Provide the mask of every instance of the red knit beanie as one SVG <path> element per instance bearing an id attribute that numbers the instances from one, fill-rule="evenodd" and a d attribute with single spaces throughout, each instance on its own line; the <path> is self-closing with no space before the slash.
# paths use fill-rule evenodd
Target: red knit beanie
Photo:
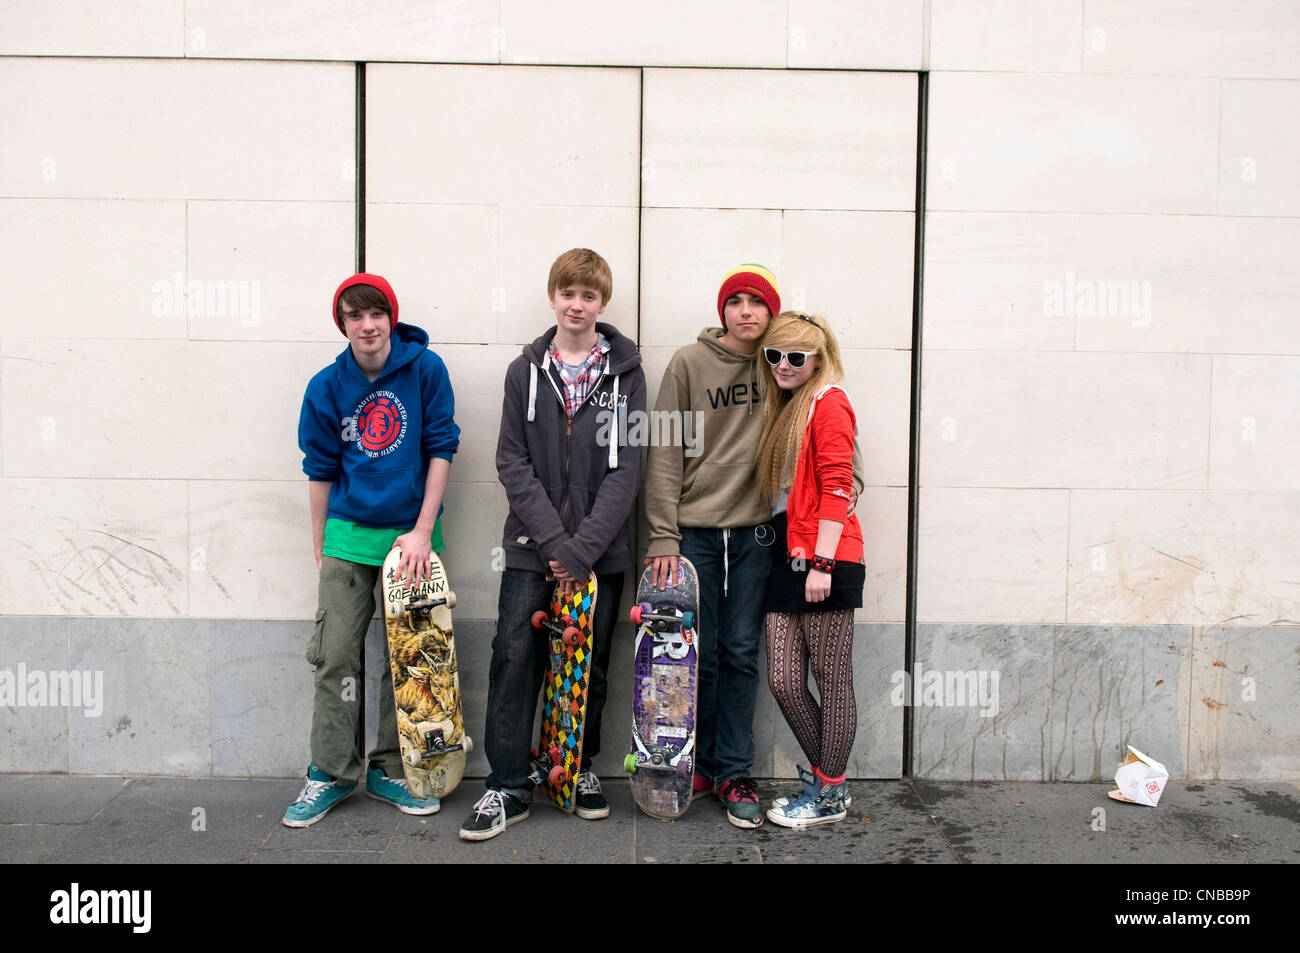
<path id="1" fill-rule="evenodd" d="M 368 285 L 374 287 L 388 300 L 390 317 L 390 330 L 396 327 L 398 320 L 398 302 L 395 294 L 389 282 L 381 276 L 367 273 L 359 273 L 343 281 L 335 292 L 332 308 L 332 316 L 341 333 L 346 334 L 339 312 L 339 300 L 345 290 L 356 285 Z"/>
<path id="2" fill-rule="evenodd" d="M 765 267 L 752 263 L 746 263 L 732 270 L 724 278 L 717 298 L 717 309 L 725 331 L 726 325 L 724 307 L 729 297 L 740 292 L 747 292 L 761 298 L 767 306 L 773 318 L 780 314 L 780 297 L 775 276 Z"/>

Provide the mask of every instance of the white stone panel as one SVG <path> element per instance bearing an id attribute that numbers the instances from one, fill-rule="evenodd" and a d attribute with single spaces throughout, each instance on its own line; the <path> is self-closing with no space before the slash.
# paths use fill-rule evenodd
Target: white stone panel
<path id="1" fill-rule="evenodd" d="M 1236 0 L 1228 4 L 1207 0 L 1144 0 L 1139 4 L 1126 0 L 1087 0 L 1084 12 L 1084 68 L 1089 71 L 1132 74 L 1147 73 L 1272 78 L 1300 78 L 1300 7 L 1286 0 Z"/>
<path id="2" fill-rule="evenodd" d="M 1276 216 L 1300 216 L 1300 186 L 1294 174 L 1300 150 L 1300 131 L 1295 120 L 1300 114 L 1300 82 L 1254 81 L 1229 81 L 1222 84 L 1223 96 L 1220 142 L 1219 182 L 1220 186 L 1218 210 L 1221 214 Z"/>
<path id="3" fill-rule="evenodd" d="M 972 70 L 1022 72 L 1079 72 L 1082 63 L 1081 42 L 1084 0 L 931 0 L 929 68 L 936 70 Z"/>
<path id="4" fill-rule="evenodd" d="M 291 60 L 417 61 L 497 62 L 499 14 L 495 4 L 464 0 L 367 0 L 366 4 L 345 0 L 294 0 L 272 4 L 231 3 L 226 0 L 186 0 L 186 54 L 190 56 Z"/>
<path id="5" fill-rule="evenodd" d="M 1079 215 L 1078 257 L 1074 280 L 1076 308 L 1091 294 L 1098 306 L 1076 316 L 1076 343 L 1079 350 L 1240 353 L 1257 354 L 1300 353 L 1300 327 L 1295 320 L 1296 301 L 1300 301 L 1300 219 L 1272 219 L 1213 216 L 1163 216 Z M 1064 285 L 1069 275 L 1059 273 L 1055 279 Z M 927 343 L 931 341 L 927 314 Z"/>
<path id="6" fill-rule="evenodd" d="M 0 0 L 0 21 L 5 25 L 0 37 L 0 55 L 160 57 L 184 56 L 185 0 L 40 0 Z"/>
<path id="7" fill-rule="evenodd" d="M 657 66 L 783 67 L 786 61 L 786 0 L 754 0 L 748 3 L 698 3 L 687 0 L 661 0 L 653 5 L 629 0 L 501 0 L 502 63 Z"/>
<path id="8" fill-rule="evenodd" d="M 1051 282 L 1064 283 L 1067 275 L 1077 271 L 1078 215 L 929 212 L 926 220 L 924 284 L 924 345 L 930 349 L 990 349 L 1071 350 L 1074 345 L 1075 318 L 1049 306 L 1045 290 Z"/>
<path id="9" fill-rule="evenodd" d="M 449 484 L 444 500 L 443 527 L 446 546 L 442 558 L 457 599 L 454 619 L 496 619 L 501 573 L 504 569 L 504 556 L 501 550 L 502 534 L 508 511 L 504 489 L 497 483 L 470 483 L 455 481 Z M 472 673 L 473 678 L 486 686 L 487 671 Z"/>
<path id="10" fill-rule="evenodd" d="M 911 213 L 887 212 L 788 211 L 783 214 L 781 290 L 783 310 L 799 310 L 826 317 L 841 347 L 892 348 L 911 349 L 914 217 Z"/>
<path id="11" fill-rule="evenodd" d="M 906 613 L 907 487 L 883 487 L 867 486 L 854 509 L 862 529 L 866 578 L 863 594 L 863 607 L 855 611 L 855 620 L 859 622 L 904 622 Z"/>
<path id="12" fill-rule="evenodd" d="M 1117 355 L 1047 352 L 926 352 L 922 371 L 921 480 L 926 487 L 989 487 L 1204 488 L 1209 441 L 1210 357 L 1190 355 Z"/>
<path id="13" fill-rule="evenodd" d="M 549 307 L 546 290 L 551 266 L 556 256 L 576 246 L 596 250 L 610 265 L 613 281 L 613 295 L 600 321 L 614 325 L 624 334 L 636 340 L 639 287 L 638 228 L 640 215 L 636 208 L 602 207 L 507 206 L 501 208 L 500 280 L 502 310 L 497 312 L 497 341 L 522 344 L 532 340 L 556 319 Z"/>
<path id="14" fill-rule="evenodd" d="M 1065 621 L 1069 494 L 1066 490 L 1026 489 L 926 488 L 921 489 L 918 519 L 917 620 L 923 622 L 1061 623 Z"/>
<path id="15" fill-rule="evenodd" d="M 367 194 L 370 201 L 389 203 L 565 205 L 638 205 L 639 79 L 636 70 L 382 65 L 367 70 Z"/>
<path id="16" fill-rule="evenodd" d="M 63 337 L 162 338 L 186 336 L 185 320 L 166 317 L 167 301 L 159 300 L 155 284 L 185 270 L 185 205 L 180 202 L 136 202 L 56 199 L 13 199 L 0 201 L 5 227 L 0 230 L 0 281 L 6 288 L 40 289 L 42 319 L 37 320 L 30 306 L 4 308 L 0 318 L 0 337 Z"/>
<path id="17" fill-rule="evenodd" d="M 1300 564 L 1300 540 L 1294 530 L 1294 516 L 1300 500 L 1295 492 L 1277 493 L 1073 490 L 1070 502 L 1070 557 L 1069 622 L 1084 624 L 1201 624 L 1270 625 L 1298 618 L 1295 567 Z"/>
<path id="18" fill-rule="evenodd" d="M 446 363 L 455 395 L 455 420 L 461 430 L 460 447 L 453 459 L 451 480 L 458 483 L 495 483 L 497 479 L 495 459 L 503 401 L 503 384 L 507 367 L 522 352 L 517 345 L 445 345 L 436 349 Z"/>
<path id="19" fill-rule="evenodd" d="M 915 195 L 916 78 L 909 73 L 888 73 L 719 70 L 649 70 L 645 71 L 643 159 L 643 204 L 655 207 L 911 210 Z"/>
<path id="20" fill-rule="evenodd" d="M 1256 355 L 1222 356 L 1214 357 L 1213 404 L 1211 411 L 1210 487 L 1217 489 L 1300 491 L 1300 357 Z"/>
<path id="21" fill-rule="evenodd" d="M 409 205 L 367 204 L 366 269 L 387 278 L 398 296 L 401 318 L 428 331 L 432 344 L 494 342 L 495 305 L 499 299 L 499 212 L 496 206 L 470 205 Z"/>
<path id="22" fill-rule="evenodd" d="M 774 210 L 670 209 L 646 209 L 642 212 L 641 307 L 641 344 L 681 347 L 694 341 L 703 327 L 721 327 L 716 298 L 724 275 L 742 263 L 757 262 L 773 272 L 780 283 L 782 272 L 782 213 Z"/>
<path id="23" fill-rule="evenodd" d="M 190 339 L 339 342 L 343 339 L 332 322 L 330 307 L 337 285 L 354 272 L 354 204 L 348 203 L 243 202 L 192 202 L 187 205 L 188 264 L 182 282 L 187 291 L 178 309 L 187 316 Z M 175 287 L 176 275 L 164 272 L 158 280 Z M 201 292 L 201 299 L 188 291 Z"/>
<path id="24" fill-rule="evenodd" d="M 126 341 L 66 341 L 9 339 L 4 342 L 3 423 L 6 475 L 16 477 L 92 477 L 186 479 L 295 479 L 301 472 L 301 456 L 297 446 L 297 422 L 303 394 L 309 377 L 332 361 L 339 348 L 322 344 Z"/>
<path id="25" fill-rule="evenodd" d="M 14 615 L 170 617 L 188 614 L 186 589 L 188 576 L 186 487 L 182 482 L 143 480 L 37 480 L 7 479 L 0 481 L 0 496 L 6 516 L 3 537 L 6 569 L 0 576 L 0 613 Z"/>
<path id="26" fill-rule="evenodd" d="M 316 611 L 318 579 L 314 559 L 306 477 L 298 481 L 269 482 L 218 480 L 189 481 L 189 615 L 202 618 L 286 619 L 311 619 Z"/>
<path id="27" fill-rule="evenodd" d="M 683 341 L 681 345 L 645 346 L 641 348 L 643 370 L 646 376 L 647 392 L 647 408 L 653 409 L 656 403 L 663 375 L 671 358 L 679 348 L 691 342 Z M 643 456 L 642 482 L 644 482 L 645 468 L 645 460 Z"/>
<path id="28" fill-rule="evenodd" d="M 865 483 L 869 486 L 906 487 L 908 479 L 911 351 L 850 349 L 841 353 L 846 377 L 842 383 L 853 404 L 858 423 L 858 440 L 865 468 Z"/>
<path id="29" fill-rule="evenodd" d="M 894 70 L 918 70 L 923 68 L 924 3 L 920 0 L 856 0 L 852 4 L 838 0 L 789 0 L 787 62 L 790 67 Z"/>
<path id="30" fill-rule="evenodd" d="M 1206 79 L 1046 74 L 936 73 L 931 76 L 927 186 L 927 208 L 938 210 L 1147 212 L 1202 213 L 1215 211 L 1219 94 L 1217 81 Z"/>
<path id="31" fill-rule="evenodd" d="M 356 187 L 340 173 L 354 152 L 354 77 L 351 65 L 216 61 L 15 59 L 0 61 L 0 137 L 7 145 L 0 153 L 0 183 L 8 196 L 349 201 Z"/>

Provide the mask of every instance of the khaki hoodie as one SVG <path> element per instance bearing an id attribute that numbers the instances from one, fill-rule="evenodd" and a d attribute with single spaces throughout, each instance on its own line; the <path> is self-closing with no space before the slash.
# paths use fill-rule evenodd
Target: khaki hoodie
<path id="1" fill-rule="evenodd" d="M 678 350 L 665 371 L 655 408 L 656 412 L 692 413 L 693 436 L 700 455 L 687 456 L 687 446 L 651 446 L 644 493 L 650 536 L 648 557 L 679 554 L 680 527 L 731 528 L 756 525 L 771 520 L 771 507 L 759 499 L 755 460 L 762 429 L 762 393 L 755 355 L 744 355 L 720 343 L 722 327 L 705 328 L 694 343 Z"/>

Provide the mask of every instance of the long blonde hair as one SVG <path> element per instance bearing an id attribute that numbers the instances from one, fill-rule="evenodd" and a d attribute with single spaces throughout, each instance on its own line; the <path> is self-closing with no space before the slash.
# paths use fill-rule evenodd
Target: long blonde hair
<path id="1" fill-rule="evenodd" d="M 838 345 L 833 333 L 822 318 L 787 310 L 771 322 L 760 344 L 759 364 L 762 369 L 765 391 L 763 428 L 756 462 L 760 494 L 768 502 L 775 502 L 780 493 L 783 474 L 792 474 L 802 446 L 807 418 L 813 399 L 825 386 L 842 381 L 843 372 Z M 774 347 L 784 351 L 815 351 L 821 363 L 808 380 L 794 392 L 784 391 L 778 386 L 761 348 Z"/>

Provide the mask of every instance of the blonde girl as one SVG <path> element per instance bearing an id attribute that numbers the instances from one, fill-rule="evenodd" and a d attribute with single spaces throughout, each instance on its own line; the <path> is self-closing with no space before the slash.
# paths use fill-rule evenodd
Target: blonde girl
<path id="1" fill-rule="evenodd" d="M 837 342 L 823 318 L 785 311 L 771 325 L 760 343 L 765 384 L 764 423 L 757 460 L 760 493 L 772 504 L 777 538 L 765 602 L 770 687 L 811 767 L 798 769 L 804 786 L 797 795 L 777 800 L 767 812 L 768 819 L 781 826 L 804 827 L 843 820 L 851 802 L 844 779 L 856 728 L 856 707 L 852 679 L 853 610 L 861 606 L 865 573 L 861 527 L 849 511 L 853 493 L 853 454 L 857 419 L 848 396 L 838 383 L 844 377 Z M 806 685 L 810 665 L 820 693 L 820 704 L 814 700 Z"/>

